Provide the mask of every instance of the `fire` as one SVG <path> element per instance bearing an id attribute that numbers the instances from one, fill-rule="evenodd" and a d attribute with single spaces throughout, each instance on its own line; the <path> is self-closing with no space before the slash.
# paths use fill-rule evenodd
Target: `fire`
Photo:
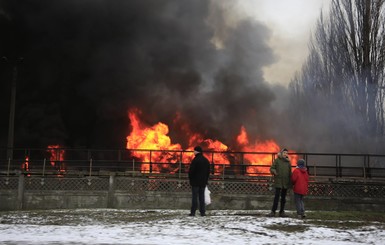
<path id="1" fill-rule="evenodd" d="M 24 163 L 22 165 L 22 169 L 27 172 L 29 171 L 29 157 L 27 156 L 26 155 Z"/>
<path id="2" fill-rule="evenodd" d="M 47 147 L 47 151 L 50 155 L 50 162 L 52 166 L 56 168 L 61 172 L 65 171 L 64 159 L 65 151 L 60 145 L 50 145 Z"/>
<path id="3" fill-rule="evenodd" d="M 227 165 L 230 165 L 230 162 L 228 158 L 225 154 L 221 153 L 221 154 L 216 153 L 211 156 L 211 157 L 206 154 L 207 159 L 212 159 L 212 163 L 214 163 L 214 173 L 221 173 Z M 219 151 L 224 152 L 228 151 L 228 147 L 220 141 L 208 139 L 203 142 L 207 144 L 207 148 L 212 151 Z"/>
<path id="4" fill-rule="evenodd" d="M 263 142 L 256 141 L 255 143 L 251 144 L 249 142 L 248 136 L 245 128 L 242 125 L 240 134 L 237 137 L 237 141 L 242 151 L 247 152 L 264 152 L 268 153 L 275 152 L 279 152 L 280 148 L 274 140 L 270 140 Z M 269 174 L 269 168 L 266 166 L 269 166 L 272 160 L 271 154 L 253 154 L 244 154 L 244 163 L 250 165 L 254 165 L 246 167 L 246 173 L 252 175 L 257 173 L 262 174 Z"/>
<path id="5" fill-rule="evenodd" d="M 205 139 L 201 134 L 192 132 L 187 124 L 182 124 L 178 121 L 184 134 L 189 137 L 189 147 L 183 151 L 180 144 L 173 144 L 168 134 L 169 130 L 168 126 L 161 122 L 151 126 L 146 125 L 140 121 L 139 116 L 142 113 L 137 109 L 129 110 L 129 116 L 131 123 L 132 130 L 129 136 L 127 136 L 127 144 L 126 148 L 132 150 L 132 155 L 137 158 L 142 162 L 141 169 L 142 172 L 151 172 L 158 173 L 165 171 L 173 173 L 179 170 L 179 163 L 190 163 L 193 157 L 193 147 L 199 144 L 203 146 L 212 153 L 205 153 L 205 155 L 215 166 L 214 173 L 220 173 L 225 170 L 226 166 L 233 164 L 239 164 L 239 161 L 235 161 L 237 155 L 230 151 L 228 146 L 217 140 L 209 139 Z M 236 138 L 238 149 L 244 152 L 241 164 L 246 165 L 245 170 L 246 175 L 269 174 L 269 170 L 272 160 L 272 153 L 279 152 L 280 148 L 274 140 L 268 140 L 264 142 L 257 141 L 251 144 L 246 130 L 242 125 L 239 135 Z M 175 166 L 170 168 L 170 163 Z M 296 161 L 296 155 L 292 161 Z M 180 121 L 180 118 L 175 119 Z"/>
<path id="6" fill-rule="evenodd" d="M 204 138 L 199 134 L 189 132 L 190 138 L 190 146 L 185 150 L 190 152 L 180 153 L 182 149 L 181 144 L 173 144 L 169 136 L 168 137 L 169 129 L 166 124 L 160 122 L 152 126 L 148 126 L 140 122 L 138 115 L 140 111 L 136 109 L 129 111 L 129 116 L 131 123 L 132 130 L 129 136 L 127 136 L 127 142 L 126 149 L 140 149 L 155 150 L 153 151 L 133 151 L 132 154 L 143 162 L 141 167 L 141 172 L 151 172 L 158 173 L 165 169 L 168 170 L 169 166 L 169 162 L 175 164 L 179 162 L 190 163 L 194 156 L 192 152 L 194 147 L 199 142 L 207 146 L 208 150 L 221 151 L 225 151 L 229 148 L 219 141 L 210 139 L 202 140 Z M 216 154 L 212 157 L 206 154 L 207 157 L 216 163 L 225 164 L 229 164 L 229 161 L 223 156 L 219 154 Z M 179 170 L 175 166 L 171 172 Z M 187 126 L 184 130 L 188 130 Z M 143 164 L 144 163 L 150 163 L 148 164 Z"/>
<path id="7" fill-rule="evenodd" d="M 270 174 L 268 167 L 272 161 L 272 154 L 263 154 L 264 153 L 279 152 L 280 148 L 278 144 L 273 140 L 268 140 L 264 142 L 257 141 L 253 144 L 250 144 L 246 130 L 242 125 L 240 134 L 237 137 L 237 141 L 240 146 L 243 152 L 260 152 L 261 154 L 244 154 L 244 160 L 246 164 L 254 165 L 246 168 L 246 172 L 250 175 L 261 174 Z M 291 164 L 295 165 L 298 158 L 298 155 L 291 155 Z"/>
<path id="8" fill-rule="evenodd" d="M 177 113 L 173 123 L 178 126 L 185 136 L 188 137 L 189 146 L 186 150 L 192 152 L 195 145 L 204 145 L 207 150 L 214 151 L 228 151 L 228 146 L 217 140 L 210 139 L 206 139 L 200 134 L 192 131 L 188 123 L 184 122 L 179 113 Z M 207 158 L 211 160 L 212 163 L 217 164 L 230 164 L 229 160 L 221 154 L 214 154 L 204 153 Z M 182 162 L 188 163 L 191 162 L 194 156 L 192 153 L 188 153 L 182 156 Z M 217 165 L 216 168 L 217 170 Z"/>
<path id="9" fill-rule="evenodd" d="M 131 134 L 127 138 L 127 149 L 145 149 L 152 150 L 150 149 L 161 150 L 159 151 L 133 151 L 133 155 L 146 163 L 152 163 L 150 164 L 142 164 L 141 169 L 142 172 L 152 172 L 159 173 L 163 168 L 167 168 L 168 163 L 176 163 L 180 158 L 176 152 L 172 152 L 172 150 L 181 150 L 181 146 L 178 144 L 172 144 L 169 135 L 168 137 L 169 130 L 168 126 L 160 122 L 150 127 L 147 126 L 140 122 L 137 114 L 141 114 L 139 110 L 133 110 L 129 112 L 132 129 Z"/>

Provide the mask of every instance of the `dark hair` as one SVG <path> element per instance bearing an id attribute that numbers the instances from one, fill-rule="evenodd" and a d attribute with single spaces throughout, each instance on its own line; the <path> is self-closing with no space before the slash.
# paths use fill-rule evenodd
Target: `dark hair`
<path id="1" fill-rule="evenodd" d="M 202 153 L 203 151 L 201 147 L 200 146 L 196 146 L 194 149 L 194 151 L 196 151 Z"/>

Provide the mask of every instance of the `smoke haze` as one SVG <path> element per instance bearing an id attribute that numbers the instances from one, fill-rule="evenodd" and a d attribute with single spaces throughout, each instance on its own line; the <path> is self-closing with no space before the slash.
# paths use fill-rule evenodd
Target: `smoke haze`
<path id="1" fill-rule="evenodd" d="M 314 139 L 311 150 L 307 141 L 296 136 L 301 133 L 296 115 L 285 114 L 292 105 L 289 91 L 282 86 L 269 84 L 263 77 L 262 69 L 278 61 L 268 44 L 271 31 L 262 23 L 249 19 L 228 20 L 231 15 L 231 1 L 183 0 L 134 0 L 130 1 L 86 0 L 8 0 L 0 3 L 0 25 L 7 35 L 1 34 L 1 54 L 9 59 L 1 64 L 1 146 L 6 146 L 8 123 L 11 73 L 14 62 L 19 56 L 25 59 L 18 66 L 18 75 L 15 133 L 15 147 L 45 147 L 50 144 L 61 144 L 67 147 L 85 147 L 124 148 L 131 129 L 128 114 L 128 109 L 137 108 L 142 111 L 141 119 L 150 126 L 161 121 L 169 126 L 172 140 L 186 148 L 188 140 L 181 132 L 182 125 L 187 123 L 193 132 L 198 132 L 209 138 L 219 140 L 232 148 L 243 124 L 252 140 L 274 139 L 281 145 L 296 150 L 306 150 L 314 152 L 325 150 L 338 151 L 327 143 L 321 147 L 311 135 L 317 130 L 305 130 L 307 139 Z M 311 120 L 305 125 L 314 125 Z"/>

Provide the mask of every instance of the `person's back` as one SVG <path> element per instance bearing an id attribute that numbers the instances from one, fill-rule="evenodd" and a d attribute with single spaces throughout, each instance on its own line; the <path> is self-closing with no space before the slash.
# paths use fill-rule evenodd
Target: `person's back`
<path id="1" fill-rule="evenodd" d="M 192 202 L 190 216 L 195 216 L 196 209 L 198 208 L 198 198 L 199 200 L 199 209 L 201 216 L 205 216 L 205 204 L 204 193 L 206 185 L 207 185 L 210 173 L 210 163 L 206 157 L 204 157 L 202 149 L 200 146 L 194 147 L 194 152 L 195 156 L 190 165 L 188 175 L 190 184 L 192 188 Z"/>
<path id="2" fill-rule="evenodd" d="M 302 218 L 306 217 L 305 215 L 305 211 L 303 199 L 306 194 L 307 196 L 308 188 L 309 176 L 305 164 L 305 160 L 301 159 L 300 158 L 297 162 L 297 166 L 295 170 L 294 170 L 292 174 L 291 179 L 293 186 L 294 198 L 297 212 L 298 218 Z"/>
<path id="3" fill-rule="evenodd" d="M 274 186 L 277 188 L 281 188 L 288 189 L 291 185 L 290 180 L 292 172 L 291 171 L 291 164 L 289 159 L 287 155 L 288 154 L 284 155 L 284 152 L 280 152 L 272 165 L 270 169 L 271 172 L 274 177 Z"/>
<path id="4" fill-rule="evenodd" d="M 207 158 L 203 156 L 203 154 L 202 153 L 198 153 L 193 160 L 190 166 L 189 175 L 190 182 L 191 186 L 198 186 L 203 187 L 207 185 L 208 180 L 210 172 L 210 164 Z"/>
<path id="5" fill-rule="evenodd" d="M 309 176 L 306 168 L 295 168 L 292 174 L 293 192 L 296 193 L 303 195 L 306 195 L 308 191 L 308 188 Z"/>

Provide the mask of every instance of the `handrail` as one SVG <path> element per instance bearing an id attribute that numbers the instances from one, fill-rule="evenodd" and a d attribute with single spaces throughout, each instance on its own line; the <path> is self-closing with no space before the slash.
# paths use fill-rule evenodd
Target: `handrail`
<path id="1" fill-rule="evenodd" d="M 123 172 L 133 175 L 138 174 L 167 175 L 185 178 L 192 156 L 192 151 L 182 150 L 127 149 L 84 149 L 62 148 L 53 149 L 31 148 L 13 148 L 14 159 L 6 159 L 8 148 L 0 148 L 0 174 L 9 175 L 19 171 L 31 174 L 35 173 L 44 175 L 57 172 L 64 174 L 68 172 L 88 170 L 88 175 L 91 176 L 100 171 Z M 376 178 L 385 179 L 385 155 L 378 154 L 318 153 L 288 153 L 294 159 L 303 158 L 306 162 L 310 175 L 314 178 L 322 177 L 371 179 Z M 276 157 L 276 152 L 250 152 L 228 151 L 205 151 L 212 165 L 212 174 L 223 178 L 247 178 L 269 176 L 269 167 Z M 142 160 L 134 153 L 144 153 L 150 157 L 147 161 Z M 53 156 L 51 151 L 64 152 L 64 156 L 59 154 Z M 252 158 L 264 156 L 263 160 L 257 160 L 253 162 Z M 165 157 L 156 160 L 158 153 L 162 153 Z M 295 161 L 292 161 L 292 166 L 295 167 Z"/>

